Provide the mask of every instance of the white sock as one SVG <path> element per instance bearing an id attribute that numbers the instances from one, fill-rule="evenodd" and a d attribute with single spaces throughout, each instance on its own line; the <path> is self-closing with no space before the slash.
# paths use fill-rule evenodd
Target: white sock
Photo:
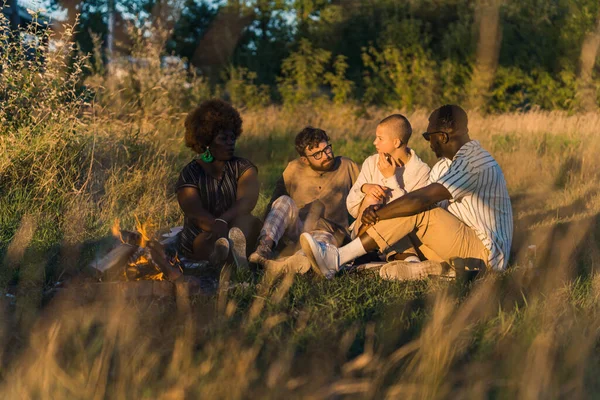
<path id="1" fill-rule="evenodd" d="M 360 238 L 356 238 L 348 244 L 338 249 L 340 258 L 340 266 L 354 259 L 367 253 L 362 244 Z"/>
<path id="2" fill-rule="evenodd" d="M 421 261 L 417 256 L 412 255 L 405 258 L 404 261 L 413 263 L 417 263 Z"/>

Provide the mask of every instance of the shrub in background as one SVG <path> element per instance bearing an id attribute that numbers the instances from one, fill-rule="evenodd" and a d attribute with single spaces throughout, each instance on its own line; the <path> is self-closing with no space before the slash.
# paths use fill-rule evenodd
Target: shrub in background
<path id="1" fill-rule="evenodd" d="M 333 95 L 333 102 L 340 105 L 348 102 L 352 97 L 353 91 L 355 84 L 346 78 L 346 71 L 348 68 L 347 57 L 343 55 L 338 55 L 333 65 L 334 73 L 328 71 L 325 75 L 325 80 L 331 87 L 331 91 Z"/>
<path id="2" fill-rule="evenodd" d="M 387 45 L 381 52 L 372 46 L 363 50 L 363 61 L 366 71 L 364 79 L 365 93 L 363 99 L 366 103 L 384 104 L 400 108 L 413 109 L 420 106 L 426 107 L 432 104 L 435 94 L 435 64 L 425 50 L 417 45 L 407 48 L 398 48 Z"/>
<path id="3" fill-rule="evenodd" d="M 325 50 L 313 47 L 311 43 L 306 39 L 301 39 L 299 43 L 299 48 L 283 61 L 282 66 L 282 76 L 278 78 L 278 89 L 285 105 L 293 105 L 308 102 L 317 98 L 322 97 L 320 91 L 320 86 L 325 83 L 324 76 L 327 64 L 331 57 L 331 53 Z"/>
<path id="4" fill-rule="evenodd" d="M 506 112 L 514 110 L 527 110 L 533 108 L 539 108 L 547 110 L 572 110 L 577 106 L 574 102 L 577 82 L 575 73 L 567 70 L 562 71 L 554 77 L 546 71 L 536 70 L 529 74 L 523 70 L 513 67 L 509 68 L 500 66 L 498 70 L 492 87 L 488 105 L 488 112 Z"/>
<path id="5" fill-rule="evenodd" d="M 257 75 L 256 73 L 245 68 L 241 67 L 230 66 L 225 72 L 224 76 L 225 80 L 224 89 L 231 103 L 236 107 L 248 107 L 250 108 L 267 106 L 271 101 L 268 85 L 260 85 L 256 83 Z"/>

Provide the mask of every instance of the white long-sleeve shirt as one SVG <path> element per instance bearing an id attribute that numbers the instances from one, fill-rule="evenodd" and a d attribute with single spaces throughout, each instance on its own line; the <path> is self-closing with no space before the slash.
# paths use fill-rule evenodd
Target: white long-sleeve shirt
<path id="1" fill-rule="evenodd" d="M 379 158 L 379 154 L 375 154 L 369 157 L 363 162 L 360 173 L 349 193 L 346 200 L 348 212 L 355 218 L 357 218 L 361 204 L 366 195 L 360 190 L 364 184 L 376 184 L 391 188 L 391 197 L 387 199 L 386 204 L 396 199 L 407 193 L 426 186 L 428 182 L 430 169 L 428 165 L 421 160 L 411 148 L 411 156 L 408 162 L 402 167 L 395 168 L 395 174 L 388 178 L 385 178 L 377 166 Z"/>

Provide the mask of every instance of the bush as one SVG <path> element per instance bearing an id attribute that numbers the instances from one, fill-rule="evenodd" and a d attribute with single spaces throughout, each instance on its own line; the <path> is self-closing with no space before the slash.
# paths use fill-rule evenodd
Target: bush
<path id="1" fill-rule="evenodd" d="M 547 110 L 572 110 L 575 106 L 574 102 L 577 82 L 575 74 L 567 70 L 563 71 L 555 78 L 545 71 L 536 70 L 529 74 L 523 70 L 516 68 L 499 67 L 491 90 L 491 94 L 488 106 L 488 111 L 495 112 L 506 112 L 514 110 L 525 110 L 533 108 L 539 108 Z"/>
<path id="2" fill-rule="evenodd" d="M 229 97 L 231 103 L 236 107 L 265 107 L 271 102 L 268 85 L 260 85 L 256 84 L 257 74 L 254 72 L 242 67 L 236 67 L 232 66 L 226 71 L 225 78 L 225 89 Z"/>
<path id="3" fill-rule="evenodd" d="M 310 42 L 306 39 L 301 39 L 298 50 L 285 59 L 282 64 L 282 75 L 278 80 L 278 88 L 285 105 L 292 105 L 307 102 L 315 98 L 321 97 L 319 90 L 320 86 L 325 83 L 324 74 L 327 64 L 331 57 L 331 53 L 322 49 L 314 48 Z"/>
<path id="4" fill-rule="evenodd" d="M 331 90 L 334 96 L 332 101 L 336 104 L 344 104 L 351 98 L 355 83 L 345 78 L 345 74 L 348 67 L 347 59 L 348 58 L 342 55 L 338 55 L 333 65 L 335 73 L 329 72 L 325 74 L 325 81 L 331 86 Z"/>
<path id="5" fill-rule="evenodd" d="M 399 48 L 388 46 L 380 51 L 373 47 L 363 49 L 363 63 L 367 71 L 364 78 L 365 93 L 363 99 L 366 103 L 385 104 L 400 108 L 412 109 L 419 106 L 429 107 L 432 103 L 436 93 L 435 86 L 436 86 L 435 63 L 424 49 L 418 45 L 405 48 Z"/>

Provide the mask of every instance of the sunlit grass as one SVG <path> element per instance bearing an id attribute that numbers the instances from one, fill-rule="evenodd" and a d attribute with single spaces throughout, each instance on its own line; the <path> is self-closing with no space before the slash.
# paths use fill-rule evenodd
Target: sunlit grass
<path id="1" fill-rule="evenodd" d="M 16 103 L 35 104 L 39 107 L 32 120 L 4 118 L 0 122 L 0 398 L 279 398 L 283 397 L 500 398 L 596 397 L 600 393 L 598 345 L 600 280 L 596 273 L 600 260 L 598 217 L 600 210 L 600 186 L 595 165 L 600 143 L 596 132 L 600 116 L 542 112 L 483 115 L 470 111 L 470 134 L 492 152 L 503 168 L 515 210 L 515 237 L 509 271 L 472 282 L 425 281 L 409 283 L 384 282 L 375 274 L 342 274 L 330 282 L 309 275 L 281 277 L 273 281 L 259 272 L 236 272 L 215 296 L 187 296 L 183 286 L 172 297 L 124 299 L 116 293 L 95 297 L 84 270 L 91 259 L 107 250 L 111 225 L 119 218 L 122 228 L 133 229 L 137 219 L 151 222 L 155 230 L 183 222 L 173 189 L 179 172 L 193 155 L 183 145 L 183 119 L 190 106 L 207 97 L 211 88 L 200 78 L 188 78 L 181 72 L 162 73 L 155 63 L 132 71 L 121 81 L 92 76 L 97 92 L 85 101 L 58 74 L 45 80 L 24 70 L 35 67 L 22 60 L 10 72 L 21 85 L 8 86 L 3 74 L 3 93 Z M 238 153 L 258 165 L 262 191 L 255 213 L 261 217 L 276 179 L 294 156 L 293 137 L 304 125 L 320 126 L 330 134 L 336 153 L 360 161 L 373 152 L 372 141 L 376 123 L 388 114 L 404 110 L 362 108 L 324 103 L 288 109 L 275 106 L 242 110 L 244 132 L 237 145 Z M 430 165 L 436 161 L 419 133 L 426 129 L 429 110 L 406 112 L 416 132 L 410 144 Z M 53 290 L 56 282 L 68 282 L 60 291 Z M 528 246 L 537 245 L 533 261 Z M 536 268 L 524 268 L 530 261 Z"/>

